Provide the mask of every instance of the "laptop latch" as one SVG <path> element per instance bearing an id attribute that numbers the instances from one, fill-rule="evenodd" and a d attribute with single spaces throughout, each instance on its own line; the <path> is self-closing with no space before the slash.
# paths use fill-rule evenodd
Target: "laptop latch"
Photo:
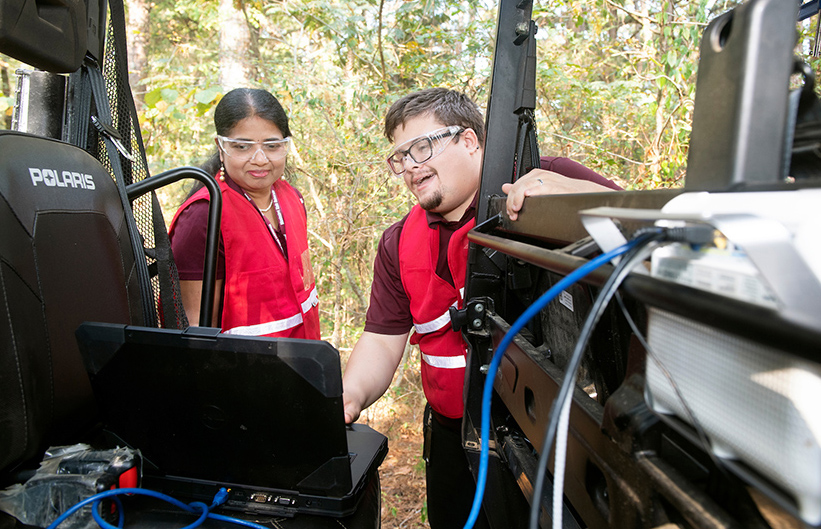
<path id="1" fill-rule="evenodd" d="M 190 326 L 182 332 L 182 335 L 186 337 L 199 338 L 207 338 L 216 339 L 221 332 L 221 328 L 192 326 Z"/>

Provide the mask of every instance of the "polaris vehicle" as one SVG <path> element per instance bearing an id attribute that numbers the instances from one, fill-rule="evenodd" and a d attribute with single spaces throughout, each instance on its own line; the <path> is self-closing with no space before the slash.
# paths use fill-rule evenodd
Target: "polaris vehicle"
<path id="1" fill-rule="evenodd" d="M 794 56 L 796 21 L 818 14 L 819 1 L 751 0 L 712 21 L 703 33 L 686 183 L 681 189 L 531 197 L 514 224 L 496 191 L 540 163 L 534 123 L 536 30 L 530 0 L 500 0 L 487 124 L 487 143 L 476 228 L 472 231 L 464 308 L 452 308 L 451 319 L 470 345 L 462 442 L 477 478 L 478 496 L 492 527 L 633 528 L 821 528 L 821 303 L 821 158 L 821 111 L 812 70 Z M 0 355 L 0 486 L 0 528 L 76 523 L 79 528 L 112 523 L 126 510 L 128 527 L 175 527 L 191 523 L 191 511 L 212 527 L 231 526 L 227 513 L 246 522 L 304 527 L 379 526 L 378 466 L 386 451 L 378 433 L 360 427 L 335 433 L 342 441 L 304 449 L 321 426 L 310 422 L 270 441 L 286 453 L 309 457 L 301 474 L 282 486 L 248 485 L 253 475 L 222 489 L 209 477 L 182 475 L 191 463 L 214 455 L 191 448 L 234 416 L 209 400 L 190 413 L 167 412 L 167 430 L 178 428 L 176 419 L 194 414 L 202 420 L 182 431 L 196 434 L 179 446 L 137 419 L 162 413 L 184 376 L 167 365 L 169 355 L 198 363 L 202 357 L 239 363 L 264 358 L 317 406 L 341 417 L 341 384 L 314 375 L 340 372 L 332 349 L 294 340 L 232 340 L 210 326 L 220 205 L 212 199 L 200 327 L 188 327 L 179 303 L 174 268 L 154 190 L 183 178 L 199 179 L 218 197 L 214 178 L 192 167 L 149 176 L 126 71 L 123 8 L 121 0 L 4 0 L 0 9 L 0 51 L 36 68 L 21 77 L 13 131 L 0 133 L 0 282 L 4 299 Z M 156 497 L 116 497 L 116 491 L 131 491 L 142 480 L 201 502 L 203 509 L 170 510 Z M 104 508 L 70 509 L 102 491 Z M 192 378 L 177 401 L 184 407 L 199 387 Z M 240 457 L 247 444 L 224 450 L 225 457 Z M 155 378 L 169 382 L 145 388 Z"/>

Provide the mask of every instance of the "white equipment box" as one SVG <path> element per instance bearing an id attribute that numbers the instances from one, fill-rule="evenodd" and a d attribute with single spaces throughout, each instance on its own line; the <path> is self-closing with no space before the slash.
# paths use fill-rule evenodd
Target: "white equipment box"
<path id="1" fill-rule="evenodd" d="M 662 418 L 674 416 L 703 432 L 713 453 L 743 478 L 755 482 L 761 475 L 790 498 L 794 512 L 810 525 L 821 525 L 821 414 L 816 410 L 821 398 L 821 362 L 816 362 L 656 308 L 648 307 L 648 339 L 650 350 L 646 365 L 646 401 Z M 706 224 L 716 229 L 716 244 L 706 249 L 677 243 L 653 251 L 650 275 L 776 311 L 781 318 L 817 331 L 821 324 L 821 189 L 806 189 L 793 191 L 729 193 L 685 193 L 673 199 L 660 211 L 600 208 L 582 213 L 585 226 L 604 252 L 623 244 L 612 218 L 654 222 L 656 226 L 679 227 Z"/>

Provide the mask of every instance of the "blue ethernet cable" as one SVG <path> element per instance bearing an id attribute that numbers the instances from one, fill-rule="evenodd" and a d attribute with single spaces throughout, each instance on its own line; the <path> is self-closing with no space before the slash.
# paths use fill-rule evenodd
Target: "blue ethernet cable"
<path id="1" fill-rule="evenodd" d="M 597 296 L 586 318 L 573 351 L 565 369 L 565 376 L 551 410 L 540 454 L 536 480 L 534 485 L 529 524 L 530 529 L 538 529 L 539 508 L 540 502 L 535 498 L 541 498 L 550 448 L 557 431 L 562 430 L 556 442 L 554 469 L 552 524 L 554 528 L 562 527 L 562 502 L 564 483 L 564 467 L 566 460 L 566 450 L 567 432 L 570 408 L 572 400 L 572 389 L 575 385 L 577 371 L 594 328 L 620 284 L 637 264 L 644 260 L 653 248 L 653 242 L 666 236 L 665 232 L 649 233 L 630 251 L 624 257 L 615 268 Z"/>
<path id="2" fill-rule="evenodd" d="M 92 514 L 94 519 L 102 529 L 122 529 L 124 524 L 124 516 L 121 503 L 117 503 L 120 509 L 120 517 L 118 526 L 111 525 L 107 521 L 103 519 L 99 512 L 99 508 L 102 498 L 98 498 L 92 505 Z M 197 510 L 201 511 L 200 517 L 193 523 L 183 527 L 182 529 L 193 529 L 201 525 L 209 515 L 209 507 L 201 502 L 191 502 L 188 505 L 194 513 Z"/>
<path id="3" fill-rule="evenodd" d="M 152 490 L 139 488 L 122 488 L 102 492 L 85 499 L 79 502 L 70 508 L 47 527 L 47 529 L 55 529 L 70 516 L 89 503 L 93 504 L 93 517 L 100 527 L 107 529 L 121 529 L 124 523 L 124 518 L 122 506 L 117 496 L 122 495 L 140 495 L 147 496 L 162 500 L 190 513 L 199 515 L 198 520 L 182 529 L 192 529 L 198 527 L 208 518 L 231 523 L 255 529 L 269 529 L 261 525 L 248 521 L 209 512 L 223 503 L 227 497 L 228 493 L 223 487 L 218 491 L 210 507 L 202 502 L 194 502 L 186 504 L 170 496 Z M 119 513 L 119 526 L 114 526 L 102 519 L 98 512 L 100 501 L 107 498 L 113 498 L 118 505 Z"/>
<path id="4" fill-rule="evenodd" d="M 634 248 L 640 243 L 640 239 L 634 239 L 611 251 L 596 257 L 566 276 L 547 291 L 524 311 L 512 325 L 499 344 L 489 365 L 483 390 L 480 439 L 481 441 L 480 464 L 477 476 L 476 491 L 472 508 L 464 529 L 472 529 L 477 519 L 479 514 L 486 485 L 489 453 L 488 446 L 490 423 L 490 410 L 494 379 L 504 353 L 517 333 L 551 301 L 562 291 L 568 288 L 596 269 Z"/>

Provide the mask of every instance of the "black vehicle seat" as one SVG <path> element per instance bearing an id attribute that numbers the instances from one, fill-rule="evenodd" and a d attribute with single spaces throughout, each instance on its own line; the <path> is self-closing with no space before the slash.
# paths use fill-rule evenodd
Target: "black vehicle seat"
<path id="1" fill-rule="evenodd" d="M 75 328 L 85 320 L 144 325 L 143 301 L 136 271 L 137 264 L 127 230 L 124 209 L 115 183 L 101 164 L 82 149 L 59 141 L 5 130 L 0 133 L 0 284 L 3 304 L 0 326 L 0 477 L 5 481 L 28 460 L 38 461 L 48 445 L 76 443 L 95 420 L 96 412 L 91 388 L 74 335 Z"/>

